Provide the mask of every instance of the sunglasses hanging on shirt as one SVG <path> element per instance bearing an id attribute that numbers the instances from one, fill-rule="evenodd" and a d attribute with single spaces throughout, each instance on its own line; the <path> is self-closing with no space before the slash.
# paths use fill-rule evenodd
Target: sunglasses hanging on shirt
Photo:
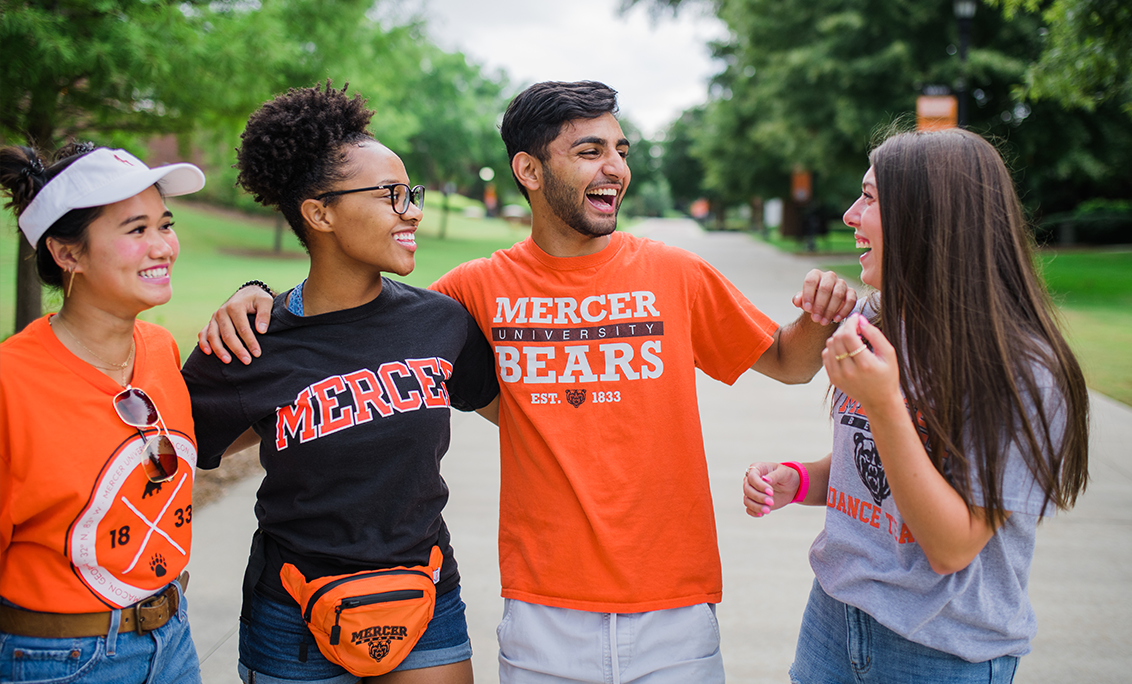
<path id="1" fill-rule="evenodd" d="M 128 425 L 135 428 L 144 440 L 143 453 L 143 467 L 146 475 L 152 483 L 168 482 L 176 474 L 178 467 L 178 458 L 161 416 L 156 406 L 146 393 L 140 389 L 128 386 L 113 398 L 114 407 L 121 420 Z M 148 438 L 142 429 L 159 427 L 159 432 Z"/>

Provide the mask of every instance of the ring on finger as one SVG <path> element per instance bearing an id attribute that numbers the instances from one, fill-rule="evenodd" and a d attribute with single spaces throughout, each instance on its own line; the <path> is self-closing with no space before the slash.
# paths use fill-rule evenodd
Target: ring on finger
<path id="1" fill-rule="evenodd" d="M 838 356 L 833 357 L 833 360 L 838 361 L 852 357 L 854 357 L 858 354 L 868 349 L 868 344 L 861 344 L 857 349 L 838 354 Z"/>

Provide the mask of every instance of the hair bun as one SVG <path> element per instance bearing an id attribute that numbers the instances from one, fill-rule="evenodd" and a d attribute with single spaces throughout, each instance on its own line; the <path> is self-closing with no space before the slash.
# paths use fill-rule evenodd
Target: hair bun
<path id="1" fill-rule="evenodd" d="M 33 148 L 22 146 L 9 146 L 0 149 L 0 185 L 12 199 L 6 206 L 14 208 L 17 214 L 23 211 L 46 182 L 46 167 L 39 155 Z"/>
<path id="2" fill-rule="evenodd" d="M 40 176 L 46 171 L 42 161 L 36 156 L 34 156 L 29 159 L 27 164 L 20 170 L 19 175 L 24 178 L 29 178 L 33 176 Z"/>

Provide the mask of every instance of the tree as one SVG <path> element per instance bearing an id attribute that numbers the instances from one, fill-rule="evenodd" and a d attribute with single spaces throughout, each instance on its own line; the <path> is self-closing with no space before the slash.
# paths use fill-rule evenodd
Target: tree
<path id="1" fill-rule="evenodd" d="M 726 205 L 751 203 L 753 224 L 761 223 L 761 198 L 780 196 L 786 191 L 784 177 L 780 171 L 782 162 L 771 149 L 764 148 L 748 139 L 753 127 L 744 118 L 740 108 L 730 106 L 729 100 L 718 97 L 705 106 L 688 109 L 668 128 L 661 169 L 668 181 L 676 207 L 687 212 L 696 199 L 707 199 L 718 225 L 722 225 Z M 733 155 L 732 147 L 742 144 L 749 154 Z M 721 93 L 722 87 L 717 80 L 714 89 Z"/>
<path id="2" fill-rule="evenodd" d="M 0 0 L 0 143 L 32 143 L 48 154 L 69 139 L 79 137 L 110 145 L 139 148 L 146 136 L 171 133 L 180 135 L 184 151 L 201 141 L 215 170 L 209 191 L 232 194 L 231 151 L 249 113 L 274 93 L 333 77 L 338 85 L 353 76 L 353 88 L 375 102 L 401 105 L 412 100 L 405 82 L 416 78 L 420 62 L 403 59 L 421 40 L 413 26 L 383 29 L 374 17 L 374 0 L 279 0 L 260 3 L 249 0 Z M 40 293 L 30 246 L 21 236 L 17 284 L 17 331 L 40 314 Z M 404 150 L 419 123 L 405 106 L 381 107 L 372 128 L 389 146 Z"/>
<path id="3" fill-rule="evenodd" d="M 661 160 L 661 172 L 667 181 L 675 207 L 685 212 L 689 211 L 691 203 L 703 196 L 705 192 L 703 183 L 704 169 L 698 158 L 692 152 L 692 148 L 695 143 L 694 134 L 703 126 L 704 112 L 703 107 L 695 107 L 683 112 L 679 118 L 670 125 L 666 133 Z"/>
<path id="4" fill-rule="evenodd" d="M 499 179 L 510 175 L 504 147 L 499 143 L 497 121 L 507 104 L 503 96 L 508 81 L 502 74 L 488 75 L 477 65 L 469 63 L 463 54 L 444 52 L 427 42 L 417 41 L 412 54 L 414 61 L 402 72 L 407 85 L 398 106 L 413 118 L 414 130 L 408 137 L 403 155 L 408 168 L 425 183 L 438 188 L 448 183 L 467 189 L 477 184 L 480 168 L 491 167 Z"/>
<path id="5" fill-rule="evenodd" d="M 121 145 L 138 142 L 140 136 L 156 133 L 186 133 L 206 113 L 232 113 L 245 105 L 256 49 L 264 47 L 270 33 L 256 24 L 239 2 L 104 0 L 97 2 L 69 0 L 0 0 L 0 141 L 32 143 L 48 154 L 69 138 L 81 137 L 103 143 Z M 17 291 L 17 331 L 40 314 L 40 292 L 29 244 L 19 235 L 20 249 Z"/>
<path id="6" fill-rule="evenodd" d="M 375 136 L 392 149 L 400 151 L 409 147 L 409 138 L 420 126 L 417 118 L 405 103 L 411 99 L 412 81 L 419 67 L 418 48 L 421 42 L 419 27 L 412 24 L 383 27 L 375 14 L 373 0 L 287 0 L 272 2 L 234 15 L 223 25 L 231 36 L 224 41 L 230 55 L 220 67 L 208 63 L 198 64 L 195 80 L 222 84 L 221 93 L 199 95 L 203 102 L 213 105 L 205 108 L 190 131 L 182 135 L 186 150 L 190 147 L 201 155 L 210 181 L 198 198 L 251 211 L 266 211 L 235 185 L 234 152 L 249 115 L 266 100 L 293 87 L 307 87 L 330 79 L 335 87 L 349 86 L 349 92 L 363 95 L 376 113 L 369 126 Z"/>
<path id="7" fill-rule="evenodd" d="M 1128 116 L 1132 117 L 1132 6 L 1125 0 L 1053 0 L 1042 11 L 1039 0 L 987 0 L 992 4 L 1001 5 L 1008 17 L 1020 12 L 1040 12 L 1046 26 L 1043 30 L 1044 43 L 1041 55 L 1027 70 L 1023 92 L 1026 96 L 1037 100 L 1048 99 L 1070 108 L 1081 108 L 1092 112 L 1101 103 L 1116 102 Z"/>
<path id="8" fill-rule="evenodd" d="M 1055 103 L 1024 102 L 1016 90 L 1042 49 L 1041 19 L 1024 11 L 1009 17 L 985 8 L 973 19 L 972 46 L 965 66 L 956 55 L 957 27 L 949 3 L 924 3 L 917 0 L 812 0 L 806 3 L 782 3 L 775 0 L 716 0 L 712 7 L 730 29 L 730 38 L 713 48 L 725 67 L 715 80 L 693 153 L 704 164 L 706 184 L 733 199 L 747 192 L 765 192 L 777 173 L 784 178 L 796 164 L 808 169 L 821 180 L 814 185 L 824 204 L 844 205 L 856 194 L 870 142 L 878 130 L 914 111 L 916 98 L 927 84 L 952 85 L 963 76 L 975 101 L 969 115 L 970 128 L 1003 142 L 1008 157 L 1015 161 L 1021 186 L 1037 212 L 1065 210 L 1088 197 L 1132 192 L 1132 180 L 1118 170 L 1132 162 L 1132 136 L 1124 118 L 1113 106 L 1099 105 L 1092 113 L 1069 112 Z M 654 0 L 661 9 L 681 6 L 679 0 Z"/>
<path id="9" fill-rule="evenodd" d="M 630 216 L 661 216 L 672 207 L 672 201 L 670 188 L 662 168 L 662 161 L 664 148 L 661 143 L 646 136 L 643 131 L 628 118 L 620 117 L 619 122 L 626 137 L 630 143 L 628 162 L 631 170 L 631 181 L 622 201 L 621 211 Z"/>

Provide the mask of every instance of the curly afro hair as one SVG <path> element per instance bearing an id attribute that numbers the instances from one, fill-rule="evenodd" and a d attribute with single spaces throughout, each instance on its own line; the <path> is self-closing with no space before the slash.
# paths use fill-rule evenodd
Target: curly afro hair
<path id="1" fill-rule="evenodd" d="M 255 202 L 279 209 L 305 248 L 307 244 L 307 228 L 300 211 L 302 202 L 330 189 L 333 184 L 347 177 L 345 166 L 348 145 L 375 140 L 366 128 L 375 112 L 366 107 L 366 100 L 356 93 L 351 99 L 346 96 L 347 82 L 341 90 L 332 89 L 329 78 L 324 87 L 293 88 L 267 102 L 252 114 L 241 137 L 242 143 L 237 152 L 238 184 L 254 196 Z"/>

